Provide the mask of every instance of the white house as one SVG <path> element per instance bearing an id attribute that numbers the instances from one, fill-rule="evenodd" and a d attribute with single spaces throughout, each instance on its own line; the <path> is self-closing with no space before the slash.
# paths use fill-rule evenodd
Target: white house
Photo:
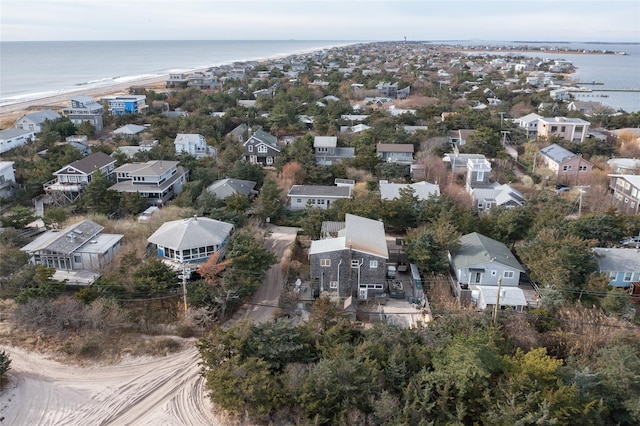
<path id="1" fill-rule="evenodd" d="M 186 134 L 178 133 L 174 141 L 176 155 L 187 154 L 192 155 L 197 158 L 210 157 L 215 157 L 216 153 L 214 148 L 207 145 L 206 139 L 203 135 L 197 134 Z"/>
<path id="2" fill-rule="evenodd" d="M 288 205 L 288 209 L 293 210 L 300 210 L 305 209 L 308 205 L 312 207 L 325 209 L 329 208 L 332 203 L 339 199 L 351 199 L 352 195 L 352 186 L 324 186 L 302 185 L 292 185 L 288 192 L 287 196 L 289 200 Z"/>
<path id="3" fill-rule="evenodd" d="M 31 130 L 26 130 L 14 128 L 4 130 L 0 130 L 0 154 L 8 151 L 15 148 L 25 145 L 35 139 L 35 132 Z"/>
<path id="4" fill-rule="evenodd" d="M 14 163 L 13 161 L 0 161 L 0 198 L 11 198 L 14 193 L 15 182 Z"/>
<path id="5" fill-rule="evenodd" d="M 15 123 L 15 127 L 19 129 L 33 131 L 34 133 L 38 133 L 42 132 L 43 128 L 43 124 L 47 121 L 57 121 L 62 117 L 57 113 L 51 109 L 47 109 L 42 111 L 26 114 L 20 117 Z"/>

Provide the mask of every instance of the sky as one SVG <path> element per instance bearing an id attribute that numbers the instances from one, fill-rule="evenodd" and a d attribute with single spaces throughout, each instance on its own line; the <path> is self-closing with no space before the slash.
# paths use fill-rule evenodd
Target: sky
<path id="1" fill-rule="evenodd" d="M 502 0 L 498 1 L 464 0 L 232 0 L 0 0 L 0 41 L 115 40 L 310 40 L 389 41 L 406 39 L 410 41 L 449 40 L 640 42 L 640 0 Z"/>

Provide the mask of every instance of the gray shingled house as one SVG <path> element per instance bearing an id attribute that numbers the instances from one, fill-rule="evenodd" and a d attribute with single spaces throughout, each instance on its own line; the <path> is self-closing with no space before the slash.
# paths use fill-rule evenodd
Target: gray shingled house
<path id="1" fill-rule="evenodd" d="M 385 236 L 384 226 L 383 222 L 353 215 L 346 214 L 344 228 L 338 231 L 338 237 L 312 241 L 309 252 L 310 274 L 312 281 L 319 283 L 321 292 L 326 291 L 338 296 L 343 299 L 354 295 L 362 301 L 385 292 L 386 276 L 386 269 L 385 265 L 389 257 Z"/>

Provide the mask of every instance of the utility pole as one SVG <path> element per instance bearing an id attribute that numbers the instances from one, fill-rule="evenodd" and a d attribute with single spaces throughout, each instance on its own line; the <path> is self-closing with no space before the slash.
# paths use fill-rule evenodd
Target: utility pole
<path id="1" fill-rule="evenodd" d="M 576 188 L 578 189 L 579 193 L 579 202 L 578 217 L 581 217 L 582 206 L 582 202 L 584 191 L 584 189 L 589 188 L 590 188 L 590 185 L 586 186 L 577 186 Z"/>
<path id="2" fill-rule="evenodd" d="M 496 303 L 494 308 L 493 317 L 493 323 L 495 327 L 497 316 L 500 304 L 500 296 L 502 281 L 502 276 L 500 276 L 498 280 L 497 293 Z"/>
<path id="3" fill-rule="evenodd" d="M 186 271 L 186 264 L 183 264 L 182 284 L 183 290 L 183 294 L 184 312 L 186 313 L 188 308 L 187 301 L 187 289 L 186 284 L 187 280 Z"/>

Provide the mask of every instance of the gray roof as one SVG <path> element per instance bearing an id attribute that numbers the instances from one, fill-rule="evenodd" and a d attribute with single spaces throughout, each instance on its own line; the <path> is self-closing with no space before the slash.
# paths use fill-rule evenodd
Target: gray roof
<path id="1" fill-rule="evenodd" d="M 46 250 L 58 253 L 71 254 L 88 241 L 94 238 L 100 232 L 105 228 L 90 220 L 86 219 L 76 224 L 68 226 L 62 230 L 50 230 L 40 236 L 30 243 L 20 249 L 23 252 L 32 253 Z"/>
<path id="2" fill-rule="evenodd" d="M 90 174 L 96 170 L 106 166 L 107 165 L 118 161 L 107 154 L 100 151 L 95 153 L 74 162 L 54 173 L 55 174 L 60 174 L 65 172 L 68 167 L 71 167 L 85 174 Z"/>
<path id="3" fill-rule="evenodd" d="M 257 131 L 250 136 L 245 144 L 246 145 L 249 141 L 251 138 L 256 139 L 272 147 L 277 149 L 277 138 L 274 136 L 266 132 L 261 129 L 258 129 Z"/>
<path id="4" fill-rule="evenodd" d="M 301 196 L 311 197 L 310 196 L 329 198 L 327 197 L 342 198 L 350 198 L 352 189 L 350 186 L 323 186 L 301 185 L 292 185 L 288 192 L 288 197 Z"/>
<path id="5" fill-rule="evenodd" d="M 121 127 L 113 131 L 112 134 L 119 135 L 134 135 L 142 132 L 147 129 L 146 128 L 145 126 L 142 126 L 134 124 L 128 124 L 126 125 Z"/>
<path id="6" fill-rule="evenodd" d="M 26 118 L 33 122 L 37 124 L 41 124 L 48 120 L 55 121 L 61 118 L 59 114 L 54 111 L 49 109 L 41 111 L 30 113 L 24 115 L 18 119 L 18 121 Z"/>
<path id="7" fill-rule="evenodd" d="M 17 128 L 8 128 L 10 129 L 0 130 L 0 140 L 12 139 L 18 136 L 32 134 L 33 136 L 34 132 L 31 130 L 25 130 Z"/>
<path id="8" fill-rule="evenodd" d="M 502 243 L 478 233 L 473 233 L 463 235 L 460 239 L 460 244 L 459 248 L 451 253 L 452 262 L 456 269 L 462 269 L 489 262 L 496 262 L 513 268 L 521 271 L 525 271 L 510 250 Z"/>
<path id="9" fill-rule="evenodd" d="M 414 151 L 414 144 L 397 144 L 381 143 L 377 143 L 376 150 L 378 153 L 383 152 L 392 152 L 413 153 Z"/>
<path id="10" fill-rule="evenodd" d="M 600 272 L 609 272 L 613 271 L 618 272 L 640 272 L 640 251 L 634 248 L 592 248 L 598 255 L 597 260 Z"/>
<path id="11" fill-rule="evenodd" d="M 408 189 L 410 188 L 414 190 L 414 196 L 418 198 L 418 200 L 426 200 L 433 196 L 440 196 L 440 190 L 438 185 L 423 181 L 410 184 L 391 183 L 382 181 L 379 182 L 379 187 L 381 199 L 388 200 L 399 199 L 401 195 L 400 192 L 401 189 Z"/>
<path id="12" fill-rule="evenodd" d="M 228 223 L 204 217 L 194 217 L 167 222 L 159 228 L 148 238 L 148 242 L 164 247 L 181 250 L 222 244 L 230 234 L 233 229 L 233 225 Z"/>
<path id="13" fill-rule="evenodd" d="M 341 230 L 345 228 L 345 221 L 323 221 L 321 225 L 321 236 L 336 234 Z"/>
<path id="14" fill-rule="evenodd" d="M 312 241 L 309 253 L 309 255 L 349 249 L 360 252 L 377 256 L 385 259 L 389 258 L 383 222 L 376 220 L 361 217 L 349 214 L 345 215 L 345 225 L 343 229 L 339 230 L 338 237 Z"/>
<path id="15" fill-rule="evenodd" d="M 337 145 L 337 137 L 335 136 L 315 136 L 314 139 L 314 147 L 336 147 Z"/>
<path id="16" fill-rule="evenodd" d="M 254 195 L 258 193 L 254 189 L 257 183 L 252 181 L 227 178 L 215 182 L 208 186 L 206 190 L 217 198 L 222 199 L 232 196 L 236 194 L 241 194 L 245 196 Z"/>
<path id="17" fill-rule="evenodd" d="M 577 155 L 560 146 L 556 144 L 552 144 L 540 150 L 541 153 L 555 162 L 559 164 L 577 157 Z"/>

